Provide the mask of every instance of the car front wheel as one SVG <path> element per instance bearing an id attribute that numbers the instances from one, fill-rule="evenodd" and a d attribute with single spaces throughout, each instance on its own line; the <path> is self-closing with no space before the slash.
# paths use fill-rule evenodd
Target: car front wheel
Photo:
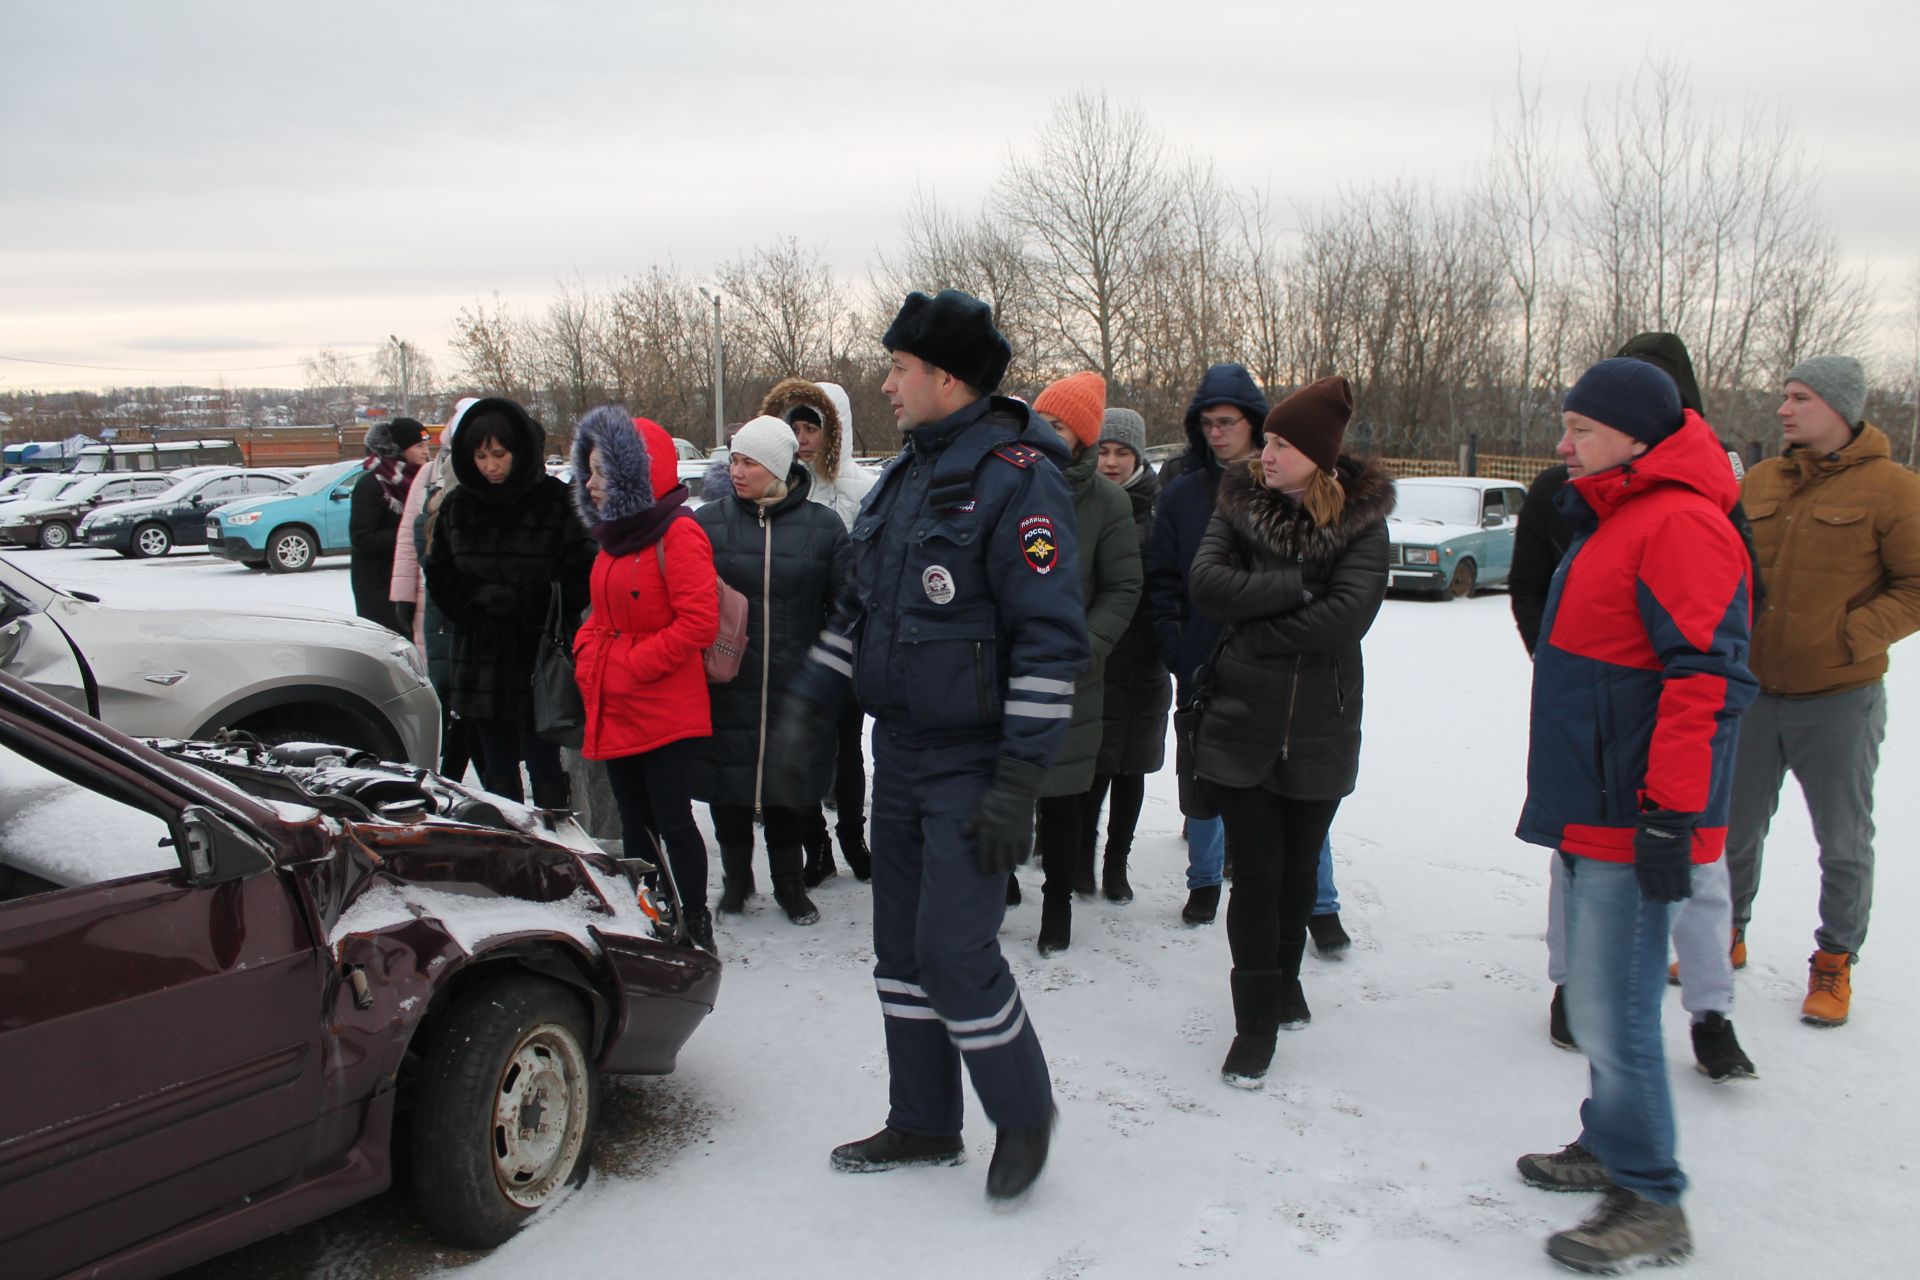
<path id="1" fill-rule="evenodd" d="M 173 547 L 173 538 L 166 526 L 159 524 L 148 524 L 139 527 L 133 534 L 131 546 L 133 555 L 138 558 L 152 558 L 166 555 Z"/>
<path id="2" fill-rule="evenodd" d="M 41 548 L 53 550 L 63 549 L 70 545 L 73 536 L 71 527 L 61 521 L 53 521 L 44 525 L 40 531 L 38 541 Z"/>
<path id="3" fill-rule="evenodd" d="M 300 529 L 288 529 L 276 533 L 269 542 L 267 549 L 267 565 L 273 572 L 287 573 L 301 572 L 311 568 L 316 557 L 317 548 L 311 535 Z"/>
<path id="4" fill-rule="evenodd" d="M 562 1190 L 585 1179 L 599 1103 L 599 1079 L 591 1063 L 588 1013 L 572 993 L 549 981 L 531 977 L 509 977 L 487 982 L 464 993 L 435 1026 L 417 1078 L 412 1129 L 413 1184 L 422 1214 L 434 1234 L 457 1246 L 488 1249 L 508 1239 Z"/>
<path id="5" fill-rule="evenodd" d="M 1446 594 L 1452 598 L 1463 598 L 1471 595 L 1477 583 L 1477 571 L 1474 561 L 1470 558 L 1461 560 L 1456 566 L 1446 588 Z"/>

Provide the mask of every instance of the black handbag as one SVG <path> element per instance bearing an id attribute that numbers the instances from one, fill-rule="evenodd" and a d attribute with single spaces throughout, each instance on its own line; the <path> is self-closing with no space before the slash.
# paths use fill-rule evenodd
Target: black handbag
<path id="1" fill-rule="evenodd" d="M 1214 669 L 1232 632 L 1232 628 L 1226 628 L 1206 661 L 1196 672 L 1190 699 L 1173 711 L 1179 808 L 1184 817 L 1197 820 L 1210 820 L 1219 816 L 1206 781 L 1196 776 L 1197 743 L 1202 721 L 1213 692 Z"/>
<path id="2" fill-rule="evenodd" d="M 536 656 L 532 678 L 532 719 L 535 732 L 544 739 L 560 746 L 578 749 L 583 745 L 586 718 L 584 704 L 576 679 L 570 642 L 566 629 L 561 587 L 557 582 L 551 588 L 549 605 Z"/>

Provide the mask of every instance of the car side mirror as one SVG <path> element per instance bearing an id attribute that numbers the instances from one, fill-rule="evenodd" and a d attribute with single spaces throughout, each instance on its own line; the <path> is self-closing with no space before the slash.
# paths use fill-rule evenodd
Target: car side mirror
<path id="1" fill-rule="evenodd" d="M 246 879 L 270 869 L 275 865 L 272 853 L 255 837 L 245 832 L 217 811 L 196 805 L 183 810 L 180 821 L 186 837 L 185 850 L 188 883 L 198 887 Z"/>
<path id="2" fill-rule="evenodd" d="M 346 501 L 350 499 L 352 491 L 336 489 L 330 493 L 330 500 L 335 502 Z"/>
<path id="3" fill-rule="evenodd" d="M 1491 529 L 1503 527 L 1507 518 L 1499 512 L 1489 511 L 1483 515 L 1482 525 L 1483 529 Z"/>

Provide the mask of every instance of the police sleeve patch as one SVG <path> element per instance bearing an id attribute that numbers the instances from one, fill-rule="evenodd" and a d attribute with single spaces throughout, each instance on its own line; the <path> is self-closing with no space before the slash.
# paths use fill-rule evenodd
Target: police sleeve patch
<path id="1" fill-rule="evenodd" d="M 1033 515 L 1022 519 L 1019 525 L 1019 537 L 1024 559 L 1032 570 L 1043 575 L 1050 573 L 1057 560 L 1057 542 L 1051 517 L 1044 515 Z"/>

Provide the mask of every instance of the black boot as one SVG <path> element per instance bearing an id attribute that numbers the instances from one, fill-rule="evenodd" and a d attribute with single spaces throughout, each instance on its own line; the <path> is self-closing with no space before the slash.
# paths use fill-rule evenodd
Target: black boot
<path id="1" fill-rule="evenodd" d="M 1042 902 L 1042 919 L 1038 939 L 1038 950 L 1040 955 L 1047 956 L 1068 950 L 1071 939 L 1071 922 L 1072 900 L 1070 896 L 1059 894 L 1044 894 Z"/>
<path id="2" fill-rule="evenodd" d="M 1094 864 L 1094 852 L 1090 838 L 1084 847 L 1075 851 L 1075 863 L 1073 881 L 1073 890 L 1076 894 L 1090 898 L 1099 893 Z"/>
<path id="3" fill-rule="evenodd" d="M 823 823 L 819 830 L 803 838 L 804 862 L 802 877 L 805 887 L 810 888 L 816 887 L 827 879 L 835 877 L 838 873 L 827 832 Z"/>
<path id="4" fill-rule="evenodd" d="M 1322 958 L 1338 958 L 1351 947 L 1351 939 L 1343 928 L 1338 911 L 1311 915 L 1308 922 L 1308 929 L 1316 951 Z"/>
<path id="5" fill-rule="evenodd" d="M 1058 1117 L 1057 1107 L 1052 1107 L 1045 1123 L 1030 1127 L 1000 1127 L 997 1132 L 996 1146 L 987 1177 L 986 1189 L 989 1199 L 1005 1201 L 1019 1198 L 1029 1190 L 1042 1172 L 1048 1155 L 1052 1129 Z"/>
<path id="6" fill-rule="evenodd" d="M 743 846 L 721 845 L 720 852 L 722 867 L 722 892 L 717 904 L 718 911 L 723 914 L 738 914 L 744 910 L 745 900 L 754 894 L 755 888 L 752 864 L 753 847 L 750 843 Z"/>
<path id="7" fill-rule="evenodd" d="M 571 780 L 563 776 L 557 779 L 546 781 L 535 781 L 532 786 L 534 807 L 541 809 L 565 811 L 571 809 Z"/>
<path id="8" fill-rule="evenodd" d="M 717 956 L 717 950 L 714 937 L 712 915 L 708 908 L 703 905 L 685 907 L 685 923 L 691 944 Z"/>
<path id="9" fill-rule="evenodd" d="M 1229 974 L 1237 1032 L 1221 1069 L 1222 1081 L 1237 1088 L 1257 1089 L 1262 1087 L 1275 1050 L 1275 1043 L 1282 1016 L 1281 1006 L 1289 985 L 1296 991 L 1299 983 L 1280 970 L 1234 970 Z"/>
<path id="10" fill-rule="evenodd" d="M 819 916 L 818 910 L 808 897 L 802 879 L 797 876 L 775 876 L 773 887 L 773 897 L 792 923 L 801 926 L 809 926 L 817 923 Z"/>
<path id="11" fill-rule="evenodd" d="M 1182 919 L 1189 924 L 1205 924 L 1213 922 L 1216 918 L 1221 891 L 1219 884 L 1190 889 L 1189 897 L 1182 911 Z"/>
<path id="12" fill-rule="evenodd" d="M 859 1173 L 888 1171 L 896 1168 L 920 1166 L 952 1166 L 965 1162 L 965 1152 L 960 1134 L 932 1136 L 908 1133 L 888 1127 L 865 1139 L 844 1144 L 834 1149 L 830 1158 L 831 1167 L 838 1171 Z"/>
<path id="13" fill-rule="evenodd" d="M 511 773 L 483 775 L 483 789 L 490 793 L 518 804 L 524 802 L 525 796 L 519 771 L 515 769 Z"/>
<path id="14" fill-rule="evenodd" d="M 862 832 L 858 829 L 841 828 L 839 832 L 839 841 L 842 855 L 855 878 L 862 883 L 870 881 L 872 873 L 871 856 Z"/>
<path id="15" fill-rule="evenodd" d="M 1102 872 L 1102 893 L 1109 902 L 1124 903 L 1132 901 L 1133 895 L 1127 873 L 1128 852 L 1124 850 L 1116 851 L 1110 848 L 1105 855 Z"/>

